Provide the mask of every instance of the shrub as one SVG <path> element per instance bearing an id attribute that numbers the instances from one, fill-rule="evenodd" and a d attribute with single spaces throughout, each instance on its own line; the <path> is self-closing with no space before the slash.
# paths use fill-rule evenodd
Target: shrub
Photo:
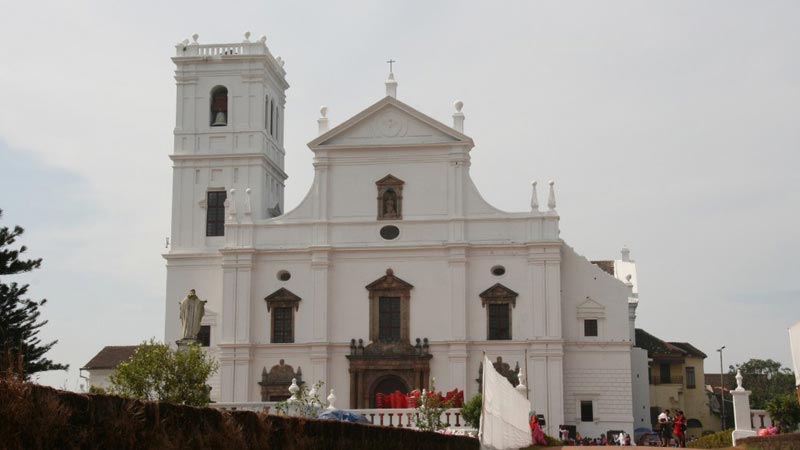
<path id="1" fill-rule="evenodd" d="M 468 401 L 464 405 L 461 410 L 461 416 L 468 424 L 475 428 L 479 428 L 482 405 L 482 398 L 481 394 L 476 394 Z"/>
<path id="2" fill-rule="evenodd" d="M 796 450 L 800 448 L 800 433 L 794 433 L 790 434 L 783 434 L 771 436 L 753 437 L 745 438 L 737 440 L 738 445 L 744 444 L 748 450 Z"/>
<path id="3" fill-rule="evenodd" d="M 728 429 L 728 430 L 706 435 L 685 445 L 689 448 L 704 448 L 706 449 L 732 447 L 732 435 L 733 429 Z"/>
<path id="4" fill-rule="evenodd" d="M 782 432 L 790 432 L 796 430 L 799 422 L 800 424 L 800 405 L 797 398 L 794 394 L 786 394 L 774 398 L 767 404 L 766 409 L 773 421 L 778 423 Z"/>
<path id="5" fill-rule="evenodd" d="M 541 448 L 550 447 L 559 447 L 564 445 L 564 442 L 549 435 L 545 434 L 546 445 L 535 445 L 527 447 L 520 450 L 533 450 Z"/>

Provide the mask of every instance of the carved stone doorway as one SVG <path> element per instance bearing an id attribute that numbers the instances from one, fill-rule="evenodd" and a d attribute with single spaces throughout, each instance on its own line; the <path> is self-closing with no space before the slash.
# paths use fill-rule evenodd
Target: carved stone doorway
<path id="1" fill-rule="evenodd" d="M 380 393 L 388 395 L 398 391 L 405 394 L 410 392 L 409 386 L 401 377 L 394 375 L 387 375 L 375 381 L 374 385 L 370 391 L 370 407 L 376 407 L 375 403 L 376 395 Z"/>

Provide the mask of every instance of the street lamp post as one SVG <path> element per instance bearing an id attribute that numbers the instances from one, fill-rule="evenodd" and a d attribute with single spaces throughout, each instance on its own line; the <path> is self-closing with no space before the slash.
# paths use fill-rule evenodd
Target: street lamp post
<path id="1" fill-rule="evenodd" d="M 725 424 L 724 391 L 724 383 L 723 360 L 723 356 L 722 351 L 727 347 L 723 345 L 715 351 L 719 352 L 720 358 L 720 390 L 721 418 L 721 423 L 722 431 L 726 430 Z"/>

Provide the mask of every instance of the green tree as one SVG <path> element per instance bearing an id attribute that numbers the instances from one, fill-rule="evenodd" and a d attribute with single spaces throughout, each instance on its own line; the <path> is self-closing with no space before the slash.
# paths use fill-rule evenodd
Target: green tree
<path id="1" fill-rule="evenodd" d="M 218 370 L 218 363 L 202 351 L 199 345 L 193 345 L 183 349 L 173 350 L 167 345 L 152 340 L 140 344 L 131 359 L 118 365 L 109 379 L 111 383 L 110 391 L 118 395 L 145 400 L 156 400 L 198 406 L 206 406 L 210 401 L 210 389 L 205 382 Z"/>
<path id="2" fill-rule="evenodd" d="M 733 378 L 739 369 L 742 373 L 744 387 L 752 392 L 750 399 L 751 407 L 755 409 L 764 409 L 769 402 L 782 396 L 794 392 L 794 376 L 791 369 L 782 367 L 781 363 L 773 360 L 751 359 L 744 363 L 729 367 L 729 372 Z M 726 386 L 726 388 L 733 388 L 736 386 Z"/>
<path id="3" fill-rule="evenodd" d="M 775 398 L 768 402 L 765 408 L 769 414 L 773 422 L 777 423 L 782 432 L 792 432 L 796 430 L 800 421 L 800 404 L 797 397 L 793 394 L 787 394 Z"/>
<path id="4" fill-rule="evenodd" d="M 43 343 L 38 336 L 41 329 L 48 322 L 40 319 L 41 313 L 38 308 L 45 304 L 47 300 L 36 301 L 26 298 L 29 285 L 18 285 L 15 281 L 8 284 L 0 279 L 0 374 L 13 375 L 26 380 L 34 373 L 51 370 L 66 370 L 69 366 L 52 362 L 44 356 L 58 341 Z M 12 229 L 5 227 L 0 228 L 0 276 L 14 275 L 29 272 L 40 267 L 42 259 L 20 259 L 28 248 L 21 246 L 16 250 L 10 248 L 24 232 L 23 228 L 16 226 Z"/>

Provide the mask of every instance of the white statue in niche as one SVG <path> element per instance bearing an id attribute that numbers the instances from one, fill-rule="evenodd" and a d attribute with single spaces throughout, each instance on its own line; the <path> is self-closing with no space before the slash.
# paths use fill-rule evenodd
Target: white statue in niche
<path id="1" fill-rule="evenodd" d="M 205 312 L 205 305 L 207 302 L 198 298 L 194 289 L 191 289 L 185 298 L 179 302 L 180 310 L 180 318 L 182 325 L 182 340 L 189 340 L 193 341 L 197 339 L 197 336 L 200 330 L 202 318 Z"/>

